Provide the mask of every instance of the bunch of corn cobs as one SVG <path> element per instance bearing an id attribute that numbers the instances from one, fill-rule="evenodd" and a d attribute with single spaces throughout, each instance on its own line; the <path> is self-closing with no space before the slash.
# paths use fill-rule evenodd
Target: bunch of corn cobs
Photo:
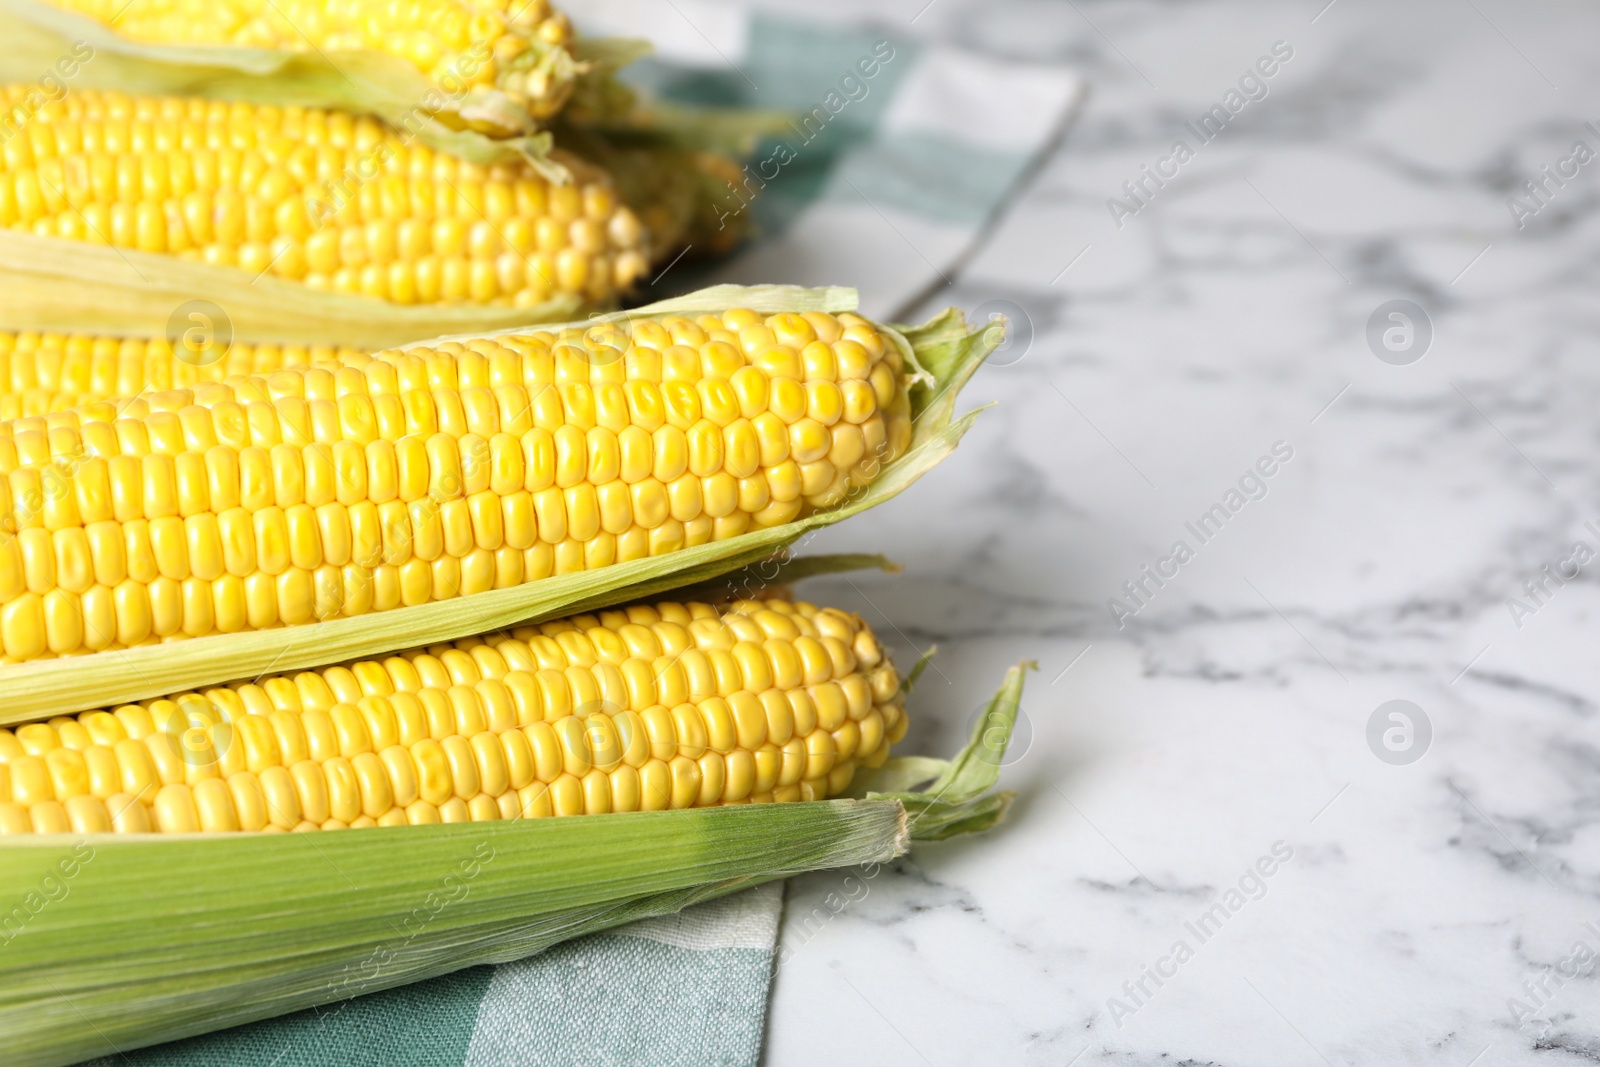
<path id="1" fill-rule="evenodd" d="M 588 60 L 566 17 L 541 0 L 484 6 L 451 0 L 377 6 L 326 2 L 143 0 L 134 5 L 88 0 L 52 0 L 53 5 L 128 49 L 194 45 L 206 57 L 267 55 L 324 65 L 326 78 L 367 86 L 367 67 L 387 77 L 388 92 L 406 93 L 399 105 L 374 92 L 356 93 L 347 108 L 257 102 L 319 95 L 292 72 L 242 83 L 223 81 L 203 95 L 147 95 L 104 84 L 130 58 L 78 40 L 49 67 L 45 80 L 0 86 L 0 229 L 112 248 L 146 280 L 131 252 L 150 253 L 276 279 L 310 291 L 368 297 L 404 308 L 523 309 L 519 323 L 577 318 L 579 309 L 613 306 L 680 253 L 727 251 L 742 220 L 707 233 L 702 227 L 738 166 L 730 157 L 650 140 L 651 109 L 612 77 L 617 61 Z M 225 353 L 211 350 L 209 321 L 198 346 L 182 319 L 170 336 L 116 338 L 13 334 L 0 341 L 12 352 L 0 415 L 41 415 L 63 396 L 188 385 L 195 379 L 272 370 L 339 355 L 309 338 L 288 348 L 244 343 Z M 134 55 L 140 79 L 160 83 L 173 64 Z M 618 122 L 633 130 L 626 146 L 604 132 Z M 191 348 L 174 361 L 166 349 L 180 340 Z"/>
<path id="2" fill-rule="evenodd" d="M 0 147 L 0 229 L 45 240 L 31 250 L 101 245 L 143 276 L 184 260 L 228 277 L 362 298 L 374 322 L 408 307 L 527 309 L 525 328 L 388 349 L 248 336 L 73 332 L 0 322 L 0 676 L 44 662 L 371 618 L 653 557 L 790 523 L 866 487 L 912 440 L 908 348 L 856 314 L 723 308 L 540 329 L 545 311 L 612 308 L 685 247 L 727 240 L 696 235 L 704 182 L 738 165 L 716 153 L 628 151 L 630 200 L 605 165 L 562 146 L 601 143 L 582 123 L 626 95 L 546 2 L 358 5 L 307 0 L 51 0 L 127 45 L 257 49 L 418 75 L 443 93 L 414 128 L 371 113 L 199 95 L 142 95 L 95 84 L 93 47 L 42 105 L 34 83 L 0 89 L 11 118 Z M 762 593 L 704 603 L 642 603 L 435 645 L 417 628 L 388 647 L 425 646 L 315 670 L 241 679 L 0 730 L 0 834 L 315 830 L 802 800 L 841 794 L 859 765 L 878 766 L 906 729 L 900 678 L 869 629 L 854 615 Z"/>

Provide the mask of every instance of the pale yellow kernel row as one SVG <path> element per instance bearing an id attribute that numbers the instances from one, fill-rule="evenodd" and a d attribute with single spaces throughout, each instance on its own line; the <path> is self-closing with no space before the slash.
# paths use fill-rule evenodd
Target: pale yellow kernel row
<path id="1" fill-rule="evenodd" d="M 720 317 L 645 319 L 590 329 L 501 336 L 408 349 L 423 360 L 373 359 L 344 348 L 235 344 L 221 352 L 175 353 L 168 341 L 28 333 L 0 333 L 0 397 L 38 390 L 92 401 L 191 387 L 237 375 L 267 375 L 284 367 L 312 366 L 318 373 L 276 379 L 270 395 L 332 401 L 348 391 L 373 397 L 399 392 L 495 389 L 516 384 L 530 389 L 551 384 L 649 382 L 723 380 L 733 387 L 746 417 L 767 409 L 770 389 L 756 379 L 787 378 L 799 383 L 868 381 L 874 393 L 893 397 L 893 376 L 903 372 L 903 357 L 872 325 L 851 315 L 779 314 L 749 324 L 748 316 L 732 311 Z M 183 404 L 151 397 L 147 409 L 130 409 L 129 417 L 146 410 L 173 411 Z M 766 374 L 738 376 L 747 365 Z M 719 401 L 712 399 L 709 413 L 716 422 Z M 71 406 L 60 402 L 37 415 Z"/>
<path id="2" fill-rule="evenodd" d="M 294 504 L 279 508 L 269 497 L 249 509 L 235 505 L 218 514 L 206 510 L 182 518 L 169 514 L 150 519 L 119 516 L 49 529 L 49 512 L 23 526 L 0 551 L 0 602 L 17 583 L 42 594 L 59 586 L 80 593 L 94 582 L 113 586 L 127 576 L 146 582 L 160 575 L 180 581 L 194 576 L 209 580 L 230 573 L 243 578 L 262 571 L 273 577 L 292 567 L 401 565 L 414 557 L 428 563 L 447 555 L 462 559 L 478 551 L 527 550 L 542 541 L 553 546 L 570 539 L 587 542 L 602 532 L 626 538 L 643 537 L 673 521 L 686 530 L 714 529 L 715 521 L 762 514 L 774 502 L 796 514 L 803 483 L 792 463 L 743 480 L 724 473 L 699 480 L 690 473 L 665 484 L 651 478 L 629 485 L 619 480 L 530 493 L 520 489 L 502 496 L 486 490 L 443 504 L 430 497 L 411 502 Z"/>
<path id="3" fill-rule="evenodd" d="M 101 90 L 78 90 L 38 107 L 38 87 L 30 82 L 0 85 L 0 97 L 14 115 L 20 107 L 28 119 L 0 148 L 15 166 L 86 153 L 129 154 L 214 152 L 187 166 L 203 180 L 213 173 L 242 178 L 245 165 L 262 168 L 249 175 L 258 179 L 267 167 L 280 167 L 299 180 L 337 178 L 352 153 L 369 153 L 388 143 L 393 131 L 378 119 L 339 110 L 220 101 L 197 97 L 137 95 Z M 527 172 L 521 163 L 480 164 L 428 146 L 422 139 L 394 142 L 390 174 L 399 178 L 458 184 L 469 203 L 482 205 L 487 215 L 500 201 L 479 199 L 471 183 L 511 181 Z M 563 221 L 581 216 L 582 192 L 543 201 Z"/>
<path id="4" fill-rule="evenodd" d="M 137 396 L 148 392 L 190 388 L 202 382 L 220 382 L 228 377 L 270 374 L 288 366 L 337 365 L 360 354 L 358 350 L 327 345 L 254 344 L 241 341 L 192 354 L 177 349 L 165 338 L 148 339 L 33 332 L 0 332 L 0 420 L 42 416 L 67 410 L 90 401 Z"/>

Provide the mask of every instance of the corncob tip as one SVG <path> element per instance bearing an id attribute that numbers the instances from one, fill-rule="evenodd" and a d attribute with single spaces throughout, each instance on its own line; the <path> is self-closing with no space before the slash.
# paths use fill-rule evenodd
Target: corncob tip
<path id="1" fill-rule="evenodd" d="M 0 730 L 0 834 L 285 831 L 472 821 L 820 799 L 846 791 L 857 766 L 879 766 L 906 729 L 900 677 L 872 632 L 857 616 L 803 602 L 743 599 L 723 606 L 668 602 L 604 611 L 368 661 L 222 687 Z"/>

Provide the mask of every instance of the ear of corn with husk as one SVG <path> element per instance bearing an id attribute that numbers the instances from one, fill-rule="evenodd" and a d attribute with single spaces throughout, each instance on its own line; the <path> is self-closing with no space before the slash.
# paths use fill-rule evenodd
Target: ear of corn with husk
<path id="1" fill-rule="evenodd" d="M 994 326 L 972 331 L 953 310 L 923 327 L 901 329 L 875 327 L 902 358 L 911 383 L 905 411 L 910 430 L 903 453 L 863 486 L 855 486 L 807 515 L 774 514 L 777 523 L 689 547 L 675 541 L 668 552 L 457 597 L 274 630 L 231 633 L 71 658 L 12 664 L 4 667 L 10 698 L 0 713 L 8 723 L 43 713 L 64 713 L 274 670 L 295 669 L 412 645 L 419 632 L 441 641 L 614 604 L 705 579 L 767 557 L 809 531 L 874 506 L 903 490 L 951 451 L 977 413 L 954 418 L 955 394 L 1000 339 Z M 688 315 L 740 305 L 761 312 L 844 309 L 853 305 L 853 293 L 766 287 L 754 289 L 718 288 L 638 310 L 632 316 Z M 589 320 L 582 327 L 607 329 L 629 317 L 621 314 Z"/>
<path id="2" fill-rule="evenodd" d="M 479 16 L 500 26 L 481 25 L 445 43 L 428 27 L 415 27 L 407 34 L 369 40 L 366 33 L 345 34 L 332 44 L 287 31 L 279 5 L 264 2 L 258 22 L 277 21 L 258 44 L 200 43 L 221 24 L 207 12 L 227 10 L 221 5 L 202 5 L 183 22 L 193 32 L 187 41 L 135 40 L 70 7 L 90 8 L 110 21 L 120 6 L 71 1 L 58 6 L 27 0 L 0 1 L 0 31 L 9 45 L 0 56 L 0 81 L 33 83 L 65 57 L 83 59 L 86 46 L 93 57 L 73 65 L 68 83 L 74 88 L 131 90 L 258 103 L 329 108 L 380 117 L 395 127 L 409 129 L 426 145 L 481 164 L 525 160 L 559 177 L 560 167 L 549 164 L 550 138 L 537 128 L 563 105 L 587 70 L 603 77 L 606 66 L 574 58 L 570 33 L 542 2 L 526 5 L 551 31 L 530 33 L 496 15 Z M 159 35 L 176 35 L 159 25 L 164 6 L 142 1 L 115 24 L 131 23 Z M 440 58 L 427 68 L 388 47 L 399 37 Z M 445 3 L 429 14 L 472 19 L 466 7 Z M 601 55 L 633 56 L 637 49 L 598 49 Z M 499 41 L 502 53 L 522 45 L 515 57 L 503 61 L 494 54 Z"/>
<path id="3" fill-rule="evenodd" d="M 506 9 L 442 0 L 427 4 L 331 4 L 301 0 L 236 0 L 226 3 L 196 3 L 191 0 L 142 0 L 137 5 L 105 0 L 52 0 L 53 7 L 87 16 L 128 40 L 154 45 L 253 48 L 299 54 L 317 52 L 333 58 L 349 52 L 376 52 L 409 64 L 437 89 L 470 97 L 459 111 L 463 119 L 495 133 L 518 132 L 531 122 L 549 118 L 563 107 L 582 68 L 571 53 L 573 36 L 569 20 L 543 0 L 527 0 Z"/>
<path id="4" fill-rule="evenodd" d="M 702 255 L 730 249 L 742 232 L 743 212 L 728 226 L 716 210 L 740 172 L 729 157 L 693 147 L 696 140 L 724 141 L 741 128 L 746 141 L 771 123 L 759 116 L 702 138 L 693 120 L 663 119 L 618 137 L 573 126 L 565 140 L 592 160 L 561 150 L 567 181 L 554 183 L 518 161 L 483 166 L 435 151 L 370 118 L 320 110 L 81 90 L 33 108 L 34 86 L 13 84 L 0 89 L 0 328 L 156 338 L 165 335 L 176 308 L 207 302 L 238 339 L 252 342 L 353 345 L 370 349 L 447 334 L 558 320 L 584 307 L 611 307 L 658 263 L 681 258 L 684 239 Z"/>
<path id="5" fill-rule="evenodd" d="M 864 319 L 819 313 L 771 315 L 736 308 L 718 316 L 643 318 L 623 328 L 538 332 L 435 345 L 112 401 L 0 426 L 0 469 L 7 471 L 11 537 L 0 543 L 0 641 L 9 662 L 351 616 L 462 596 L 737 536 L 837 504 L 905 450 L 911 431 L 904 356 Z"/>
<path id="6" fill-rule="evenodd" d="M 525 161 L 556 181 L 566 177 L 565 163 L 551 158 L 552 138 L 544 128 L 557 119 L 565 132 L 584 127 L 599 135 L 669 143 L 695 151 L 737 155 L 750 149 L 750 136 L 774 130 L 783 117 L 774 112 L 643 104 L 637 92 L 615 78 L 616 70 L 650 53 L 650 43 L 634 38 L 575 38 L 562 15 L 541 2 L 519 5 L 511 17 L 447 2 L 423 10 L 424 21 L 480 20 L 463 45 L 449 44 L 432 26 L 405 26 L 403 32 L 373 36 L 374 22 L 328 46 L 326 36 L 340 27 L 322 27 L 323 42 L 285 31 L 295 14 L 267 0 L 250 0 L 252 26 L 278 22 L 252 43 L 221 44 L 213 39 L 232 25 L 240 38 L 238 15 L 215 17 L 220 5 L 203 5 L 180 20 L 167 0 L 140 0 L 137 7 L 107 0 L 0 0 L 0 30 L 9 46 L 0 56 L 0 82 L 21 83 L 47 97 L 78 89 L 107 89 L 275 105 L 330 108 L 380 118 L 430 147 L 481 165 Z M 430 72 L 394 47 L 398 41 L 439 58 Z M 390 4 L 379 17 L 408 19 L 408 9 Z"/>
<path id="7" fill-rule="evenodd" d="M 907 729 L 901 678 L 869 627 L 852 614 L 768 594 L 759 599 L 649 602 L 292 675 L 278 674 L 0 731 L 0 833 L 175 833 L 344 829 L 816 800 L 844 794 L 859 767 L 879 767 Z"/>
<path id="8" fill-rule="evenodd" d="M 203 264 L 243 285 L 269 275 L 320 292 L 368 296 L 394 307 L 523 308 L 523 322 L 541 317 L 543 303 L 562 297 L 600 307 L 628 289 L 648 270 L 648 237 L 603 170 L 565 155 L 570 181 L 556 184 L 519 162 L 483 166 L 438 152 L 373 119 L 334 111 L 80 90 L 33 113 L 0 151 L 0 227 L 75 244 L 109 246 L 124 268 L 145 276 L 124 254 L 134 250 Z M 0 110 L 25 109 L 31 87 L 12 85 L 0 90 Z M 63 249 L 46 243 L 36 253 L 47 260 Z"/>
<path id="9" fill-rule="evenodd" d="M 966 747 L 951 763 L 927 759 L 898 777 L 938 775 L 930 790 L 859 799 L 317 834 L 31 836 L 0 839 L 0 1019 L 9 1065 L 43 1067 L 174 1039 L 411 982 L 479 963 L 502 962 L 537 952 L 553 943 L 806 870 L 888 861 L 914 841 L 985 829 L 998 818 L 1008 798 L 990 791 L 1020 702 L 1023 668 L 1013 668 Z"/>
<path id="10" fill-rule="evenodd" d="M 655 255 L 676 256 L 678 236 L 742 179 L 734 158 L 752 151 L 756 138 L 779 130 L 787 116 L 778 112 L 688 107 L 647 101 L 612 76 L 615 69 L 649 51 L 644 42 L 597 38 L 549 48 L 582 74 L 569 84 L 577 90 L 555 127 L 564 151 L 554 152 L 550 132 L 488 137 L 460 126 L 459 102 L 407 81 L 421 76 L 378 46 L 345 53 L 288 50 L 252 55 L 253 49 L 157 45 L 158 55 L 130 55 L 149 48 L 117 36 L 74 13 L 28 0 L 0 0 L 0 27 L 10 46 L 0 57 L 0 84 L 9 83 L 0 99 L 0 138 L 39 150 L 35 123 L 57 121 L 56 139 L 79 140 L 69 118 L 84 110 L 73 98 L 95 101 L 102 90 L 139 93 L 126 107 L 156 108 L 170 120 L 181 99 L 190 115 L 229 113 L 236 119 L 230 138 L 237 143 L 240 125 L 277 130 L 284 109 L 316 119 L 322 108 L 349 117 L 366 115 L 386 122 L 386 152 L 406 157 L 425 149 L 444 153 L 469 165 L 565 183 L 594 184 L 594 163 L 640 173 L 623 182 L 629 205 L 649 219 L 649 239 Z M 479 128 L 497 125 L 481 116 L 496 109 L 530 122 L 523 105 L 504 106 L 503 92 L 476 88 L 467 107 Z M 699 256 L 732 247 L 745 229 L 746 219 L 735 217 L 735 227 L 717 226 L 716 240 L 697 240 Z M 349 99 L 361 87 L 388 79 L 407 83 L 382 100 Z M 298 256 L 275 248 L 256 257 L 280 276 Z M 350 185 L 350 175 L 319 160 L 318 180 Z M 338 195 L 320 187 L 305 195 L 313 209 Z M 371 166 L 370 151 L 352 155 L 345 172 Z M 197 139 L 192 131 L 179 138 L 163 137 L 157 123 L 155 140 L 177 140 L 188 150 Z M 467 187 L 482 179 L 465 171 L 444 176 Z M 278 245 L 304 237 L 298 228 L 278 229 Z M 509 232 L 504 243 L 523 255 L 533 250 Z M 524 225 L 532 226 L 544 212 L 525 209 L 518 197 Z M 171 19 L 170 6 L 156 2 L 150 17 Z M 551 289 L 572 289 L 546 265 Z M 100 7 L 99 0 L 65 0 L 64 6 Z M 145 12 L 144 2 L 120 6 L 127 15 Z M 369 132 L 353 139 L 371 149 L 377 139 Z M 615 288 L 626 289 L 633 275 L 624 270 Z M 661 177 L 662 189 L 643 179 L 643 171 Z M 192 20 L 203 29 L 210 21 L 202 10 Z M 53 204 L 46 174 L 37 183 Z M 404 7 L 389 5 L 388 17 L 403 17 Z M 604 304 L 612 290 L 593 282 Z M 233 262 L 239 248 L 218 245 Z M 52 220 L 86 230 L 76 219 Z M 84 208 L 81 196 L 71 196 L 73 208 Z M 268 4 L 273 17 L 283 17 L 279 6 Z M 485 94 L 501 102 L 486 109 Z M 572 156 L 573 149 L 590 155 L 587 161 Z M 501 223 L 491 209 L 484 221 Z M 80 30 L 97 44 L 66 31 Z M 382 218 L 398 217 L 387 205 Z M 252 234 L 252 243 L 273 243 Z M 129 248 L 132 239 L 111 242 Z M 499 18 L 480 11 L 474 18 Z M 397 168 L 384 166 L 391 180 Z"/>

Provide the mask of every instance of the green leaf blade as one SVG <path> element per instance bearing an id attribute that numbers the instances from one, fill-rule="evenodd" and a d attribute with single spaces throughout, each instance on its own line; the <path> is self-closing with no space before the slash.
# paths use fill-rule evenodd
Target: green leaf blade
<path id="1" fill-rule="evenodd" d="M 841 801 L 287 835 L 40 836 L 0 841 L 0 899 L 25 913 L 0 940 L 0 1021 L 9 1065 L 57 1064 L 182 1037 L 426 978 L 476 964 L 520 958 L 564 939 L 802 871 L 888 860 L 906 847 L 904 811 L 893 801 Z"/>
<path id="2" fill-rule="evenodd" d="M 894 799 L 904 804 L 909 814 L 909 828 L 913 840 L 936 840 L 989 829 L 1003 818 L 1012 794 L 990 792 L 997 783 L 1005 754 L 1019 714 L 1026 672 L 1037 667 L 1033 662 L 1023 662 L 1009 669 L 1001 687 L 971 726 L 967 745 L 949 762 L 916 757 L 893 760 L 857 786 L 868 799 Z M 933 779 L 919 791 L 904 791 L 907 784 Z"/>

